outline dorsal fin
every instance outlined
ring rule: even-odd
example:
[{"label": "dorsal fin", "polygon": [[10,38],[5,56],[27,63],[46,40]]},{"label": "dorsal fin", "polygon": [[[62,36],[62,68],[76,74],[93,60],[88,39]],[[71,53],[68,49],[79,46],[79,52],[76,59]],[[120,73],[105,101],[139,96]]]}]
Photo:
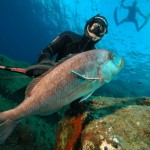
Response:
[{"label": "dorsal fin", "polygon": [[35,86],[43,77],[49,73],[49,71],[46,72],[40,76],[36,78],[33,79],[29,84],[26,89],[25,93],[25,97],[27,97],[31,95],[32,90]]}]

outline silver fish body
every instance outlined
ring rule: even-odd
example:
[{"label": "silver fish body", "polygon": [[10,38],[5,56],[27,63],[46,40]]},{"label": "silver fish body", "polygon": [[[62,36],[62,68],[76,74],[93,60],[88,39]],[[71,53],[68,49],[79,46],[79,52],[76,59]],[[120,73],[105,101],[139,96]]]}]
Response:
[{"label": "silver fish body", "polygon": [[[85,99],[106,82],[108,82],[119,72],[123,65],[123,60],[120,56],[114,55],[110,52],[105,50],[93,50],[85,52],[76,55],[65,61],[43,75],[33,80],[27,88],[26,92],[26,96],[23,102],[15,108],[4,112],[0,112],[0,144],[10,135],[14,128],[17,123],[17,121],[25,117],[35,115],[51,114],[51,113],[55,112],[64,106],[79,98]],[[3,129],[7,127],[9,129],[7,132]]]}]

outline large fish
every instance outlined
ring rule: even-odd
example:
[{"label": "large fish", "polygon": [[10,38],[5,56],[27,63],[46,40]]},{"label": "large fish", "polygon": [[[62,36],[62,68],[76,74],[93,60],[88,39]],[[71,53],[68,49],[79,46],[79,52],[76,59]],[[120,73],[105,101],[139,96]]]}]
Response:
[{"label": "large fish", "polygon": [[122,67],[124,63],[122,58],[117,55],[115,55],[110,52],[106,50],[93,50],[85,52],[76,55],[70,58],[62,63],[58,65],[53,69],[50,70],[43,75],[39,77],[34,79],[27,88],[25,98],[23,102],[15,108],[0,113],[0,143],[4,142],[11,133],[17,124],[22,118],[27,117],[33,115],[46,115],[55,112],[64,106],[79,98],[82,98],[81,101],[89,97],[95,90],[101,86],[106,82],[108,82],[119,72]]}]

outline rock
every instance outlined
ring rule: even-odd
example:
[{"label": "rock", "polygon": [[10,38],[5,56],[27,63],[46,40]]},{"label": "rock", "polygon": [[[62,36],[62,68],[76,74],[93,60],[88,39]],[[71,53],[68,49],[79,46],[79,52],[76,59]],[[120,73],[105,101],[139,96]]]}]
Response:
[{"label": "rock", "polygon": [[85,110],[83,113],[79,114],[73,116],[65,117],[61,120],[57,134],[57,139],[56,143],[57,147],[57,150],[68,150],[72,149],[77,150],[75,149],[90,150],[134,150],[132,149],[141,150],[149,150],[150,148],[150,102],[150,98],[125,98],[119,99],[111,98],[98,97],[90,99],[92,100],[84,103]]}]

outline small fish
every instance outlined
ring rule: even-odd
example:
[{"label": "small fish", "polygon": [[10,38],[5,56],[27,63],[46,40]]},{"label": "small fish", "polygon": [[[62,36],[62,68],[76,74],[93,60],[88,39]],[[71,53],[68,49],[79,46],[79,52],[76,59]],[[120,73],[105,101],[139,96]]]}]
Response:
[{"label": "small fish", "polygon": [[48,71],[40,77],[34,79],[29,85],[26,90],[26,95],[24,101],[15,108],[2,112],[0,112],[0,143],[3,143],[12,132],[18,123],[22,118],[31,116],[36,115],[46,115],[51,114],[55,112],[64,106],[70,103],[79,98],[81,98],[81,102],[86,99],[97,89],[105,83],[109,82],[120,70],[123,67],[124,61],[122,57],[114,55],[110,52],[106,50],[89,50],[91,51],[84,52],[76,55],[72,57]]}]

